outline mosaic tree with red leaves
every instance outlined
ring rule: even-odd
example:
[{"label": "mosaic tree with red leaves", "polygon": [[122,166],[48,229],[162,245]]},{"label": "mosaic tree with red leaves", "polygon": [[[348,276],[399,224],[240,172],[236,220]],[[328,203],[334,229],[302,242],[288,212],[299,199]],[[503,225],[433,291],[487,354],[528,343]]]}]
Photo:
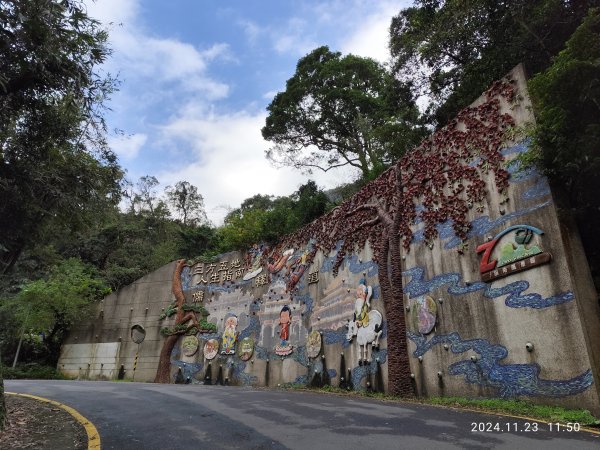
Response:
[{"label": "mosaic tree with red leaves", "polygon": [[388,325],[388,376],[390,393],[396,395],[410,395],[414,393],[409,366],[402,279],[401,248],[408,252],[413,239],[413,227],[420,221],[424,226],[424,243],[432,249],[438,233],[436,226],[450,220],[455,234],[465,243],[470,226],[468,210],[475,207],[481,213],[484,208],[483,201],[486,195],[484,180],[493,172],[496,189],[501,193],[508,187],[508,172],[501,166],[504,160],[500,150],[508,129],[514,125],[512,116],[501,113],[501,103],[513,104],[516,98],[515,88],[510,80],[500,80],[487,91],[481,104],[463,109],[453,121],[426,140],[418,147],[407,154],[394,166],[366,186],[351,199],[324,216],[283,240],[273,251],[277,252],[286,247],[300,247],[313,238],[324,254],[329,254],[341,239],[342,244],[337,254],[333,269],[335,274],[344,260],[346,253],[361,250],[369,240],[375,259],[379,266],[379,279]]}]

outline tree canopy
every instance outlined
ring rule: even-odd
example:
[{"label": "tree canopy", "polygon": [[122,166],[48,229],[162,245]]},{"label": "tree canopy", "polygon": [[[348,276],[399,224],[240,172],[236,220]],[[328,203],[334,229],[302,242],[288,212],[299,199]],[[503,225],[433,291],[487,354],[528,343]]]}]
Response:
[{"label": "tree canopy", "polygon": [[0,251],[1,272],[6,272],[12,268],[25,246],[35,240],[43,223],[51,218],[68,220],[74,228],[91,204],[117,202],[119,198],[118,182],[122,175],[115,156],[106,145],[103,112],[104,102],[116,86],[111,77],[101,77],[95,72],[110,52],[106,43],[107,35],[97,22],[86,15],[83,4],[74,0],[19,0],[1,3],[0,16]]},{"label": "tree canopy", "polygon": [[390,30],[390,47],[393,71],[397,77],[410,79],[419,93],[428,95],[432,102],[430,110],[432,121],[441,126],[453,118],[458,111],[472,102],[495,80],[503,76],[518,63],[523,63],[529,73],[537,73],[550,65],[554,56],[563,48],[565,42],[580,23],[590,6],[599,4],[598,0],[508,0],[504,1],[488,0],[458,1],[454,0],[416,0],[414,6],[404,9],[392,19]]},{"label": "tree canopy", "polygon": [[344,166],[350,166],[359,169],[363,179],[370,179],[379,174],[393,160],[420,140],[423,131],[418,122],[419,114],[408,87],[390,75],[381,64],[372,59],[332,52],[326,45],[314,50],[298,61],[295,74],[286,82],[286,91],[278,93],[267,108],[268,116],[262,131],[263,137],[275,145],[267,152],[267,158],[279,165],[290,166],[310,172],[315,169],[325,171]]}]

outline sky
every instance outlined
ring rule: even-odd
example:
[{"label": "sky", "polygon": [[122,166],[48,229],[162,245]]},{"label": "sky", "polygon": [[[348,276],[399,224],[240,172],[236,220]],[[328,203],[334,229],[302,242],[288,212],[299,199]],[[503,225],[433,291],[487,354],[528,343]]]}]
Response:
[{"label": "sky", "polygon": [[328,45],[331,50],[374,58],[384,63],[389,59],[388,31],[391,18],[410,4],[411,0],[328,0],[324,1],[296,0],[85,0],[89,15],[104,23],[109,32],[109,44],[114,52],[102,69],[119,77],[120,87],[108,104],[109,143],[127,172],[127,178],[135,183],[141,176],[154,175],[161,184],[160,190],[183,179],[195,185],[203,196],[208,217],[214,225],[220,225],[229,208],[238,208],[243,200],[257,194],[290,195],[309,179],[314,179],[321,188],[328,189],[353,180],[357,176],[354,172],[344,169],[307,175],[294,168],[274,168],[264,155],[270,144],[260,136],[266,117],[266,108],[277,92],[284,90],[286,80],[293,75],[298,59],[321,45]]}]

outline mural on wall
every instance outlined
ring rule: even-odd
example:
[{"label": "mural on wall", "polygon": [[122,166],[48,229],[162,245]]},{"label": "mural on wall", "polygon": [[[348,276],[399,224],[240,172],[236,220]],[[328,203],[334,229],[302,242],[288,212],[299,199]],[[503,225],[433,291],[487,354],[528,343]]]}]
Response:
[{"label": "mural on wall", "polygon": [[[489,241],[478,246],[476,250],[477,254],[482,253],[480,265],[480,269],[482,280],[487,282],[519,272],[550,262],[552,256],[548,253],[544,253],[538,245],[531,244],[534,234],[539,235],[543,234],[542,230],[528,225],[514,225],[502,231]],[[494,255],[498,259],[492,259]],[[500,250],[495,252],[496,247]]]},{"label": "mural on wall", "polygon": [[211,360],[215,358],[218,352],[219,348],[219,342],[217,339],[211,338],[213,339],[209,339],[205,342],[203,350],[204,358],[208,360]]},{"label": "mural on wall", "polygon": [[[547,183],[534,172],[516,173],[516,163],[505,163],[506,154],[521,152],[528,144],[520,142],[507,149],[502,148],[506,130],[515,124],[511,117],[500,112],[499,102],[516,103],[515,87],[509,79],[495,84],[485,95],[482,104],[463,110],[457,119],[437,133],[342,205],[300,230],[284,238],[273,249],[255,244],[241,261],[233,257],[213,264],[199,263],[181,271],[180,282],[193,302],[204,305],[218,322],[235,316],[235,328],[210,335],[215,345],[214,351],[205,347],[205,358],[215,358],[238,384],[264,382],[254,367],[271,368],[271,374],[302,366],[309,375],[298,376],[295,382],[308,383],[313,373],[349,378],[356,389],[382,374],[381,365],[386,364],[392,394],[413,393],[408,350],[403,338],[408,320],[412,327],[407,334],[417,347],[414,356],[421,356],[438,343],[449,343],[454,354],[474,351],[479,357],[450,365],[449,373],[465,376],[466,382],[499,389],[500,396],[529,395],[554,396],[573,395],[588,388],[592,379],[589,370],[569,380],[540,379],[540,367],[535,364],[500,364],[508,354],[506,348],[483,339],[464,340],[456,333],[434,336],[439,309],[431,295],[443,287],[452,297],[478,292],[487,299],[505,297],[506,307],[542,309],[573,300],[570,290],[548,297],[527,291],[531,285],[522,279],[494,289],[490,283],[468,280],[455,272],[426,274],[424,267],[413,267],[401,272],[401,248],[413,250],[419,243],[431,249],[435,245],[464,254],[470,240],[509,227],[487,243],[491,247],[486,263],[497,263],[489,272],[542,256],[541,231],[526,225],[510,226],[515,220],[551,205]],[[507,208],[509,176],[511,184],[530,180],[535,186],[521,191],[528,202],[523,209],[486,214],[486,181],[492,177],[501,199],[500,208]],[[317,356],[336,353],[322,348],[331,345],[347,348],[353,341],[359,348],[357,360],[346,360],[341,374],[330,368],[340,361],[325,361]],[[200,369],[172,358],[172,363],[188,374]],[[369,259],[364,261],[358,256],[369,245]],[[404,308],[403,294],[409,294],[409,308]],[[233,341],[237,326],[245,329]],[[272,364],[254,364],[255,360],[268,361]],[[380,349],[378,340],[387,338]],[[217,354],[220,341],[223,356]],[[323,262],[315,269],[314,260]],[[473,218],[473,210],[481,215]],[[378,309],[386,313],[386,321]]]},{"label": "mural on wall", "polygon": [[410,277],[410,281],[405,285],[405,292],[412,297],[431,293],[435,290],[449,284],[446,292],[454,296],[462,295],[482,290],[484,298],[493,299],[506,296],[505,305],[512,308],[522,308],[526,307],[538,309],[550,307],[572,301],[574,297],[572,291],[566,291],[556,295],[545,297],[538,293],[524,293],[530,286],[526,280],[514,281],[502,287],[494,288],[489,283],[465,281],[460,273],[448,273],[437,275],[428,280],[425,275],[426,271],[423,267],[413,267],[403,272],[403,276]]},{"label": "mural on wall", "polygon": [[292,257],[294,253],[294,249],[287,249],[280,254],[276,252],[268,258],[267,270],[272,274],[276,274],[280,272],[283,267],[285,267],[288,260]]},{"label": "mural on wall", "polygon": [[182,346],[183,354],[188,357],[195,355],[198,350],[199,346],[199,341],[196,336],[190,335],[192,336],[185,336],[182,341]]},{"label": "mural on wall", "polygon": [[241,339],[239,344],[238,353],[239,358],[243,361],[248,361],[252,357],[254,350],[254,339],[248,336]]},{"label": "mural on wall", "polygon": [[238,319],[236,315],[232,314],[228,314],[225,318],[225,328],[222,337],[221,350],[221,354],[226,355],[231,355],[235,354],[236,343],[238,335],[237,331]]},{"label": "mural on wall", "polygon": [[315,243],[314,239],[310,239],[301,254],[297,257],[291,256],[291,262],[288,264],[285,276],[286,282],[286,290],[290,292],[294,291],[298,283],[311,263],[316,253]]},{"label": "mural on wall", "polygon": [[246,273],[243,277],[244,281],[250,280],[258,275],[262,272],[263,268],[261,264],[261,259],[265,250],[265,246],[255,244],[248,252],[246,256]]},{"label": "mural on wall", "polygon": [[280,342],[275,348],[275,353],[280,356],[286,356],[291,354],[293,350],[293,346],[289,344],[290,334],[290,325],[292,322],[292,316],[291,309],[286,304],[280,311],[279,319],[280,333],[279,331]]},{"label": "mural on wall", "polygon": [[322,346],[322,342],[321,333],[318,331],[314,330],[309,334],[306,346],[306,350],[308,358],[316,358],[320,354]]},{"label": "mural on wall", "polygon": [[435,300],[428,295],[420,296],[411,300],[410,304],[412,320],[420,334],[428,334],[435,328],[437,317],[437,306]]},{"label": "mural on wall", "polygon": [[359,350],[359,366],[363,364],[370,364],[371,360],[369,357],[368,346],[371,345],[375,348],[379,348],[379,339],[382,333],[382,329],[383,317],[379,311],[371,309],[370,299],[372,294],[372,287],[366,285],[366,279],[361,279],[356,290],[356,297],[354,308],[353,320],[348,322],[348,327],[347,340],[351,342],[355,336]]},{"label": "mural on wall", "polygon": [[[184,260],[179,260],[176,265],[172,280],[172,292],[176,301],[169,305],[159,319],[163,320],[169,317],[175,316],[175,322],[173,327],[162,327],[161,332],[166,338],[161,351],[157,371],[154,382],[159,383],[168,383],[170,379],[171,355],[180,336],[206,332],[206,333],[216,331],[216,326],[205,319],[209,316],[208,312],[202,305],[194,304],[187,304],[183,290],[182,277],[185,268],[189,271],[189,267]],[[197,317],[198,313],[202,317],[199,321]]]},{"label": "mural on wall", "polygon": [[457,354],[472,351],[479,356],[454,363],[449,366],[448,371],[451,375],[463,375],[468,383],[494,388],[498,389],[498,395],[504,398],[510,398],[520,396],[535,396],[560,397],[578,394],[589,388],[593,382],[593,376],[590,369],[568,380],[548,380],[540,378],[540,366],[536,364],[500,364],[508,355],[508,351],[503,345],[493,344],[484,339],[477,339],[463,340],[457,332],[444,335],[437,335],[427,341],[427,337],[408,332],[407,337],[414,342],[417,348],[412,354],[416,357],[423,356],[436,345],[443,344],[448,344],[452,353]]}]

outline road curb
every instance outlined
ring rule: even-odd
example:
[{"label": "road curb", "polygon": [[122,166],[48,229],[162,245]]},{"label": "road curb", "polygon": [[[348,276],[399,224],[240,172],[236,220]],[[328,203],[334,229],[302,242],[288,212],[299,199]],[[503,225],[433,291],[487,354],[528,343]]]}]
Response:
[{"label": "road curb", "polygon": [[94,424],[84,417],[76,410],[71,407],[56,401],[49,399],[33,395],[6,391],[5,394],[21,397],[29,398],[54,405],[64,410],[73,416],[84,428],[87,434],[88,440],[88,450],[101,450],[100,436]]}]

